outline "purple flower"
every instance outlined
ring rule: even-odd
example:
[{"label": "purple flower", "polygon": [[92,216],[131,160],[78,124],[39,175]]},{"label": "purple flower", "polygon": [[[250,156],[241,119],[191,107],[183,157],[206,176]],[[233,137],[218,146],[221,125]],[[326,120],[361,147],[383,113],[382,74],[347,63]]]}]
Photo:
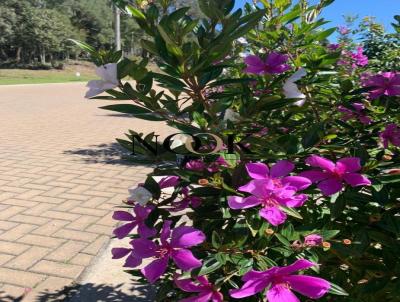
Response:
[{"label": "purple flower", "polygon": [[191,279],[187,279],[175,280],[175,283],[177,287],[186,292],[199,293],[199,295],[188,298],[180,300],[180,302],[209,302],[207,301],[216,302],[223,302],[223,295],[217,290],[214,287],[208,280],[206,276],[198,276],[195,284]]},{"label": "purple flower", "polygon": [[340,34],[342,35],[346,35],[350,33],[350,29],[348,27],[344,26],[339,26],[338,29]]},{"label": "purple flower", "polygon": [[113,230],[114,235],[119,239],[126,237],[137,225],[138,229],[138,233],[141,237],[146,238],[156,235],[156,230],[148,227],[145,223],[145,221],[154,208],[151,206],[143,207],[138,204],[133,209],[135,216],[128,212],[124,211],[115,211],[113,215],[113,219],[120,221],[129,222]]},{"label": "purple flower", "polygon": [[364,87],[370,87],[374,90],[369,91],[369,95],[370,99],[376,99],[383,95],[390,96],[395,96],[400,95],[400,73],[394,72],[383,72],[378,74],[363,78],[362,83]]},{"label": "purple flower", "polygon": [[259,212],[260,216],[267,220],[270,223],[275,226],[283,223],[287,217],[285,213],[281,208],[282,206],[287,207],[301,207],[308,198],[306,194],[296,194],[298,190],[303,190],[311,185],[311,181],[306,178],[297,176],[285,176],[293,171],[294,165],[289,161],[281,160],[271,167],[270,171],[268,166],[262,163],[250,163],[246,165],[247,172],[253,180],[238,189],[241,191],[252,194],[248,197],[232,196],[228,197],[228,203],[231,209],[244,209],[259,206],[263,207]]},{"label": "purple flower", "polygon": [[321,235],[315,234],[312,234],[305,236],[304,241],[304,245],[310,247],[320,246],[323,242],[323,237]]},{"label": "purple flower", "polygon": [[353,110],[349,109],[343,106],[342,105],[338,106],[338,110],[343,113],[342,121],[347,121],[353,119],[358,119],[362,124],[367,125],[372,123],[373,122],[371,118],[366,115],[363,111],[365,108],[364,104],[358,103],[354,103],[350,105],[355,109]]},{"label": "purple flower", "polygon": [[183,199],[179,201],[175,201],[172,203],[173,207],[173,208],[168,210],[171,212],[176,212],[181,211],[187,209],[190,205],[193,209],[199,207],[202,201],[201,197],[195,196],[190,196],[189,193],[189,189],[188,187],[184,187],[181,191],[180,193],[183,195]]},{"label": "purple flower", "polygon": [[178,185],[179,183],[180,178],[177,176],[169,176],[162,178],[158,183],[161,189],[167,188],[171,187],[174,187]]},{"label": "purple flower", "polygon": [[380,138],[384,147],[384,148],[388,148],[390,143],[394,146],[400,147],[400,127],[393,123],[391,123],[386,126],[385,130],[380,133]]},{"label": "purple flower", "polygon": [[279,74],[291,69],[290,65],[284,64],[288,61],[288,57],[289,56],[274,52],[271,52],[265,60],[263,60],[259,57],[254,55],[250,55],[245,58],[245,62],[247,66],[245,70],[246,73],[253,74],[261,75],[266,74]]},{"label": "purple flower", "polygon": [[361,171],[360,158],[356,157],[348,157],[340,159],[336,164],[329,160],[316,155],[313,155],[306,159],[306,163],[313,167],[317,167],[322,169],[322,171],[318,170],[314,170],[302,172],[300,175],[309,179],[314,183],[318,183],[318,187],[324,195],[329,196],[341,191],[343,187],[343,181],[353,187],[367,185],[371,185],[370,180],[364,176],[356,172]]},{"label": "purple flower", "polygon": [[187,226],[179,226],[171,231],[171,221],[165,221],[160,236],[160,245],[150,240],[142,238],[133,240],[131,244],[133,248],[133,256],[141,259],[150,258],[155,259],[145,267],[141,271],[151,284],[160,278],[166,271],[170,259],[172,259],[178,268],[184,271],[188,271],[194,268],[200,267],[202,265],[201,261],[196,258],[188,248],[201,244],[205,239],[205,235],[200,231],[194,228]]},{"label": "purple flower", "polygon": [[[126,258],[125,262],[124,267],[129,267],[133,268],[139,266],[142,262],[142,258],[138,257],[134,252],[133,248],[113,248],[111,252],[112,254],[112,259],[120,259],[125,257],[128,255],[130,255]],[[132,245],[132,240],[131,243]]]},{"label": "purple flower", "polygon": [[363,54],[363,50],[364,51],[362,47],[357,47],[357,52],[355,53],[351,53],[351,58],[354,60],[354,64],[360,66],[364,66],[368,65],[368,57]]},{"label": "purple flower", "polygon": [[329,290],[331,286],[329,282],[321,278],[304,275],[293,275],[295,272],[315,266],[316,264],[305,259],[301,259],[286,267],[275,267],[263,272],[253,270],[245,274],[241,279],[246,283],[239,289],[230,290],[231,297],[239,299],[255,295],[267,288],[266,299],[267,297],[268,302],[299,302],[298,299],[291,290],[295,291],[311,299],[318,299],[325,295]]},{"label": "purple flower", "polygon": [[329,44],[328,47],[329,50],[335,51],[339,49],[340,48],[340,44]]},{"label": "purple flower", "polygon": [[185,168],[186,166],[186,169],[194,171],[203,171],[206,167],[205,163],[200,159],[196,160],[190,160],[190,161],[186,163]]},{"label": "purple flower", "polygon": [[220,156],[221,157],[218,157],[216,161],[213,162],[208,165],[207,170],[212,173],[214,173],[220,171],[220,168],[223,167],[229,167],[229,165],[224,158]]}]

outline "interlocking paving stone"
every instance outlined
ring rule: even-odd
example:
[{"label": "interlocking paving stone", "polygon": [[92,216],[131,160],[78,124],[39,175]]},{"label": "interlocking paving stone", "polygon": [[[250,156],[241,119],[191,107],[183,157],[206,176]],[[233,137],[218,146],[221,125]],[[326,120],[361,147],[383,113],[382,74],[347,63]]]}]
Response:
[{"label": "interlocking paving stone", "polygon": [[21,286],[31,288],[35,286],[40,283],[44,278],[45,280],[45,275],[24,271],[0,267],[0,282],[8,284]]},{"label": "interlocking paving stone", "polygon": [[26,270],[47,254],[49,253],[50,249],[41,247],[33,246],[26,251],[17,257],[7,263],[5,266],[10,268],[14,268],[22,270]]},{"label": "interlocking paving stone", "polygon": [[[127,188],[142,182],[150,169],[142,166],[129,165],[120,158],[120,149],[115,142],[115,138],[124,136],[127,129],[148,133],[157,129],[158,134],[164,137],[174,132],[163,124],[138,120],[98,109],[97,108],[110,103],[106,101],[90,101],[82,99],[86,89],[84,83],[65,84],[0,86],[0,128],[2,133],[0,142],[0,290],[11,296],[22,295],[27,289],[35,287],[32,291],[40,295],[41,291],[61,289],[75,280],[87,266],[93,263],[100,250],[109,242],[115,222],[111,217],[114,209],[127,195]],[[29,294],[26,301],[34,301],[34,295]]]},{"label": "interlocking paving stone", "polygon": [[29,248],[29,245],[27,245],[19,243],[3,241],[0,241],[0,253],[2,253],[14,255],[18,255],[20,254]]},{"label": "interlocking paving stone", "polygon": [[53,261],[42,260],[39,262],[31,268],[31,271],[40,273],[48,275],[52,275],[69,278],[77,278],[83,270],[84,268],[85,267],[76,265],[57,262]]}]

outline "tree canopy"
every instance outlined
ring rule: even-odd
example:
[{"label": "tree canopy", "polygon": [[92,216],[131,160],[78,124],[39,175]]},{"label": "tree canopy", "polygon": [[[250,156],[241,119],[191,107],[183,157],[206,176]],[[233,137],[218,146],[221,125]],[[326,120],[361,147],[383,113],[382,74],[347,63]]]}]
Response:
[{"label": "tree canopy", "polygon": [[[0,3],[0,59],[1,65],[10,63],[23,66],[34,63],[43,64],[54,61],[64,60],[69,58],[78,56],[81,52],[67,39],[75,39],[83,41],[100,49],[111,50],[114,46],[114,18],[112,1],[107,0],[3,0]],[[139,38],[144,34],[130,15],[122,14],[121,21],[122,46],[125,53],[132,55],[140,54]],[[172,2],[177,6],[186,5],[193,0],[177,0]],[[193,14],[198,10],[194,5]],[[134,1],[138,6],[140,1]]]}]

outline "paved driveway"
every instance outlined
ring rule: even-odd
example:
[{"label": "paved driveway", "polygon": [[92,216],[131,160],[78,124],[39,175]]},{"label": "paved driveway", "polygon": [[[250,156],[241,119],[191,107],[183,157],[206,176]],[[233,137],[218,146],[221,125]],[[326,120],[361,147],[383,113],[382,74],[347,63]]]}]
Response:
[{"label": "paved driveway", "polygon": [[85,84],[76,83],[72,84],[59,84],[12,86],[0,86],[0,301],[18,301],[16,297],[31,289],[36,293],[46,290],[55,291],[77,279],[109,240],[113,224],[111,217],[113,207],[120,204],[122,199],[126,197],[127,188],[142,181],[149,168],[129,165],[119,160],[120,150],[113,140],[117,137],[123,137],[123,133],[129,128],[146,132],[155,130],[162,135],[167,133],[167,129],[160,124],[136,120],[122,115],[116,115],[97,108],[105,102],[84,100]]}]

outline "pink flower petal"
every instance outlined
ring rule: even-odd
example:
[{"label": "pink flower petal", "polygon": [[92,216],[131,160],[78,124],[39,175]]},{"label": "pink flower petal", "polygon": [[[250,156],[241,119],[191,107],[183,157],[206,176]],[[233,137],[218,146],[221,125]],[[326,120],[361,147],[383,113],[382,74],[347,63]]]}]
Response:
[{"label": "pink flower petal", "polygon": [[200,231],[192,227],[186,226],[179,226],[172,231],[171,241],[171,245],[172,247],[176,247],[185,248],[201,244],[206,238],[203,232]]},{"label": "pink flower petal", "polygon": [[264,290],[270,283],[270,279],[253,279],[248,281],[239,289],[234,289],[229,291],[231,297],[237,299],[239,299],[255,295],[260,292]]},{"label": "pink flower petal", "polygon": [[344,165],[346,173],[347,172],[356,172],[360,170],[361,169],[360,158],[356,157],[349,157],[345,158],[339,159],[337,163]]},{"label": "pink flower petal", "polygon": [[292,293],[290,289],[283,285],[278,284],[273,286],[268,290],[266,295],[267,297],[268,302],[300,302],[300,300]]},{"label": "pink flower petal", "polygon": [[287,176],[282,179],[282,182],[285,186],[286,184],[293,187],[294,187],[298,190],[303,190],[309,187],[312,183],[312,182],[309,178],[298,176]]},{"label": "pink flower petal", "polygon": [[135,255],[132,254],[127,257],[125,262],[124,267],[134,268],[142,264],[142,259],[135,256]]},{"label": "pink flower petal", "polygon": [[348,173],[343,176],[343,177],[345,181],[353,187],[359,186],[363,186],[363,185],[367,186],[371,185],[371,181],[366,177],[360,174],[356,173]]},{"label": "pink flower petal", "polygon": [[304,194],[293,195],[292,197],[285,200],[279,200],[280,204],[281,204],[287,207],[300,207],[307,201],[308,197],[308,195]]},{"label": "pink flower petal", "polygon": [[155,260],[141,270],[142,273],[151,284],[152,284],[160,278],[165,272],[167,268],[169,259],[168,257],[164,257],[159,259]]},{"label": "pink flower petal", "polygon": [[143,220],[147,218],[150,213],[151,213],[154,208],[153,206],[148,206],[144,207],[139,204],[136,204],[134,208],[134,211],[136,215],[136,219],[139,220]]},{"label": "pink flower petal", "polygon": [[292,289],[297,292],[309,298],[314,299],[318,299],[325,295],[329,290],[331,286],[329,282],[321,278],[311,276],[299,275],[286,276],[284,281],[288,281]]},{"label": "pink flower petal", "polygon": [[205,291],[196,296],[183,299],[178,302],[205,302],[212,301],[214,300],[209,300],[212,298],[213,294],[213,292],[211,291]]},{"label": "pink flower petal", "polygon": [[248,55],[244,60],[245,64],[252,66],[263,66],[264,64],[264,63],[260,57],[253,55]]},{"label": "pink flower petal", "polygon": [[167,220],[165,221],[164,222],[163,227],[161,231],[160,238],[161,242],[164,244],[166,244],[168,239],[169,238],[171,233],[171,229],[172,221]]},{"label": "pink flower petal", "polygon": [[177,176],[169,176],[162,178],[159,182],[160,189],[168,188],[171,187],[175,187],[179,182],[180,178]]},{"label": "pink flower petal", "polygon": [[136,226],[137,224],[134,220],[134,222],[129,223],[121,226],[115,229],[114,228],[113,234],[119,239],[125,238]]},{"label": "pink flower petal", "polygon": [[322,157],[315,155],[313,155],[306,159],[306,163],[313,167],[318,167],[323,169],[327,171],[333,172],[335,168],[335,164],[331,161]]},{"label": "pink flower petal", "polygon": [[133,249],[123,248],[113,248],[111,251],[112,255],[113,255],[112,259],[120,259],[124,257],[129,254],[132,250]]},{"label": "pink flower petal", "polygon": [[287,160],[281,160],[279,161],[271,167],[270,177],[275,178],[286,176],[293,171],[295,167],[293,163]]},{"label": "pink flower petal", "polygon": [[256,179],[251,181],[247,184],[238,188],[241,191],[249,193],[258,197],[262,197],[265,195],[268,190],[273,190],[274,188],[274,184],[272,180],[264,179]]},{"label": "pink flower petal", "polygon": [[141,238],[140,239],[136,239],[131,242],[131,244],[133,248],[133,253],[139,257],[142,258],[148,258],[156,256],[157,245],[152,241],[147,239]]},{"label": "pink flower petal", "polygon": [[316,265],[315,263],[305,259],[301,259],[294,262],[294,263],[285,267],[279,267],[277,270],[277,274],[284,275],[288,275],[294,273],[298,271],[304,270],[312,267]]},{"label": "pink flower petal", "polygon": [[310,180],[315,183],[323,180],[329,178],[329,173],[321,171],[313,170],[309,170],[311,171],[305,171],[300,173],[299,176],[302,177],[306,178]]},{"label": "pink flower petal", "polygon": [[244,209],[254,207],[261,204],[261,201],[257,198],[254,196],[252,196],[244,198],[236,196],[229,196],[228,199],[228,204],[230,208],[235,209]]},{"label": "pink flower petal", "polygon": [[175,285],[180,289],[186,292],[198,292],[202,290],[203,288],[203,286],[197,284],[190,279],[180,279],[176,280],[175,281]]},{"label": "pink flower petal", "polygon": [[128,212],[124,211],[115,211],[112,218],[115,220],[122,221],[131,221],[135,219],[133,215]]},{"label": "pink flower petal", "polygon": [[247,171],[250,177],[254,179],[262,179],[269,178],[269,170],[268,166],[262,163],[247,163],[246,166]]},{"label": "pink flower petal", "polygon": [[319,189],[320,189],[325,196],[330,196],[340,191],[343,187],[342,182],[334,178],[330,178],[321,182],[317,185]]},{"label": "pink flower petal", "polygon": [[194,268],[200,267],[202,264],[202,262],[196,258],[194,256],[190,250],[185,249],[181,249],[179,250],[173,250],[171,255],[175,263],[178,267],[184,271],[188,271]]},{"label": "pink flower petal", "polygon": [[277,268],[272,268],[272,269],[265,271],[258,271],[252,270],[243,275],[242,280],[246,282],[251,280],[254,279],[260,279],[267,280],[271,274],[271,272],[275,271],[276,269]]},{"label": "pink flower petal", "polygon": [[277,226],[285,222],[287,215],[281,210],[277,207],[267,207],[269,208],[264,208],[259,211],[260,216],[267,220],[269,223],[275,226]]},{"label": "pink flower petal", "polygon": [[153,228],[149,228],[145,223],[142,223],[138,224],[138,229],[137,231],[141,238],[147,238],[155,236],[157,232],[157,230]]}]

